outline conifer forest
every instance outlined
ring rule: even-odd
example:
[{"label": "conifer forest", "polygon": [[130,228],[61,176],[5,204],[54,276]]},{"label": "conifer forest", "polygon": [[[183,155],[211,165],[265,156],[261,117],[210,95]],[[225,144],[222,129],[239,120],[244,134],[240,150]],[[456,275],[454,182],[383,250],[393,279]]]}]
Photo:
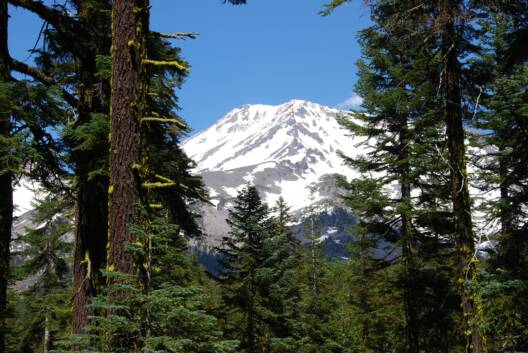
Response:
[{"label": "conifer forest", "polygon": [[[316,198],[328,189],[313,184],[310,201],[302,208],[291,207],[285,187],[271,203],[267,197],[285,169],[278,169],[263,182],[248,179],[235,188],[218,170],[200,174],[201,160],[182,146],[193,129],[180,114],[179,96],[193,72],[180,43],[201,39],[198,33],[190,32],[157,32],[151,20],[151,0],[0,0],[0,353],[53,352],[176,353],[528,353],[528,0],[322,0],[317,18],[331,18],[355,1],[367,11],[370,23],[353,38],[361,47],[355,90],[362,105],[336,113],[336,124],[344,131],[345,145],[328,147],[346,170],[324,180],[336,190],[334,201],[352,221],[340,226],[351,237],[331,244],[342,246],[340,256],[331,256],[323,227],[329,222]],[[42,20],[41,44],[33,49],[34,62],[29,63],[9,52],[11,10],[27,10]],[[23,215],[16,213],[16,189],[28,181],[39,187],[31,210]],[[237,191],[225,204],[213,201],[212,184]],[[267,0],[217,0],[227,11]],[[223,234],[204,210],[222,210]],[[293,115],[280,127],[257,133],[279,134],[295,124]],[[302,161],[308,163],[326,152],[312,145]],[[315,105],[293,100],[292,106],[313,109]],[[227,161],[239,157],[242,150],[224,153]],[[221,235],[211,242],[205,225]],[[312,138],[322,144],[333,136]],[[315,119],[313,124],[329,125],[330,121]],[[294,133],[315,136],[304,128]],[[320,71],[333,64],[321,62]],[[236,138],[237,132],[219,138]]]}]

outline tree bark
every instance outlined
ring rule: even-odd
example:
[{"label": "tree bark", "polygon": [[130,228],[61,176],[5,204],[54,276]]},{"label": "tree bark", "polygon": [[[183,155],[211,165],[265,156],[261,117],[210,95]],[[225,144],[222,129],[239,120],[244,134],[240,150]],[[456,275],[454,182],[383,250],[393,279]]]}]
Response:
[{"label": "tree bark", "polygon": [[440,20],[442,24],[441,37],[441,51],[444,62],[443,81],[444,117],[446,124],[449,156],[448,160],[450,165],[451,193],[454,217],[455,239],[458,256],[458,280],[463,312],[464,333],[466,337],[466,352],[479,353],[484,352],[484,347],[478,322],[477,304],[468,287],[468,282],[475,277],[475,266],[473,259],[475,251],[474,236],[472,225],[470,197],[468,188],[467,165],[465,153],[465,134],[463,122],[460,79],[461,81],[461,70],[458,58],[459,52],[459,36],[455,24],[459,16],[460,6],[458,0],[442,0],[440,10]]},{"label": "tree bark", "polygon": [[87,306],[92,298],[98,294],[101,286],[105,284],[99,271],[105,268],[106,260],[107,225],[107,192],[103,190],[105,182],[86,181],[86,174],[80,172],[80,184],[77,192],[75,244],[74,259],[74,273],[73,286],[74,292],[72,314],[72,333],[77,334],[82,334],[91,311]]},{"label": "tree bark", "polygon": [[[77,180],[76,221],[74,263],[74,288],[72,326],[73,334],[81,334],[92,312],[87,306],[92,298],[98,294],[104,281],[100,270],[105,268],[107,253],[106,249],[108,230],[108,176],[89,176],[93,170],[101,167],[98,163],[107,156],[107,147],[104,143],[94,149],[88,150],[74,150],[72,156],[75,162]],[[95,44],[89,44],[94,47],[82,57],[77,58],[79,83],[76,128],[91,122],[93,113],[109,114],[109,106],[103,94],[95,94],[96,84],[103,90],[104,82],[97,78],[96,55],[109,53],[110,43],[103,42]],[[84,2],[76,2],[78,16],[82,23],[95,27],[100,20],[93,17],[89,11],[83,6]]]},{"label": "tree bark", "polygon": [[[13,208],[13,176],[9,165],[6,165],[0,161],[0,353],[4,353],[6,350],[5,344],[7,307],[7,291],[9,275],[10,255],[10,246],[12,234]],[[0,82],[10,82],[10,59],[7,45],[8,31],[8,9],[7,0],[0,0]],[[11,135],[10,112],[3,109],[0,113],[0,136],[8,138]]]},{"label": "tree bark", "polygon": [[139,190],[138,170],[140,166],[140,119],[142,115],[144,103],[144,89],[146,82],[144,78],[142,61],[145,57],[146,47],[146,34],[148,30],[148,0],[114,0],[112,10],[112,72],[111,105],[110,168],[109,205],[109,229],[108,236],[109,242],[108,265],[109,270],[130,274],[133,270],[133,256],[125,250],[125,245],[134,239],[129,227],[134,220]]}]

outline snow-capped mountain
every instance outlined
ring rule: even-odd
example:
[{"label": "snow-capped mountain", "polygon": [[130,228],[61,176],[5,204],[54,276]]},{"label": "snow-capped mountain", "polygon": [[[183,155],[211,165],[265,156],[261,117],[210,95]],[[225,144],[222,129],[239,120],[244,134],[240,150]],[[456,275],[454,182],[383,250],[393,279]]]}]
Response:
[{"label": "snow-capped mountain", "polygon": [[277,106],[263,105],[245,105],[231,111],[211,127],[184,142],[183,147],[186,152],[197,164],[196,172],[202,176],[210,194],[214,207],[203,207],[203,227],[209,238],[208,243],[216,243],[228,230],[225,220],[229,206],[238,191],[250,182],[256,186],[267,203],[272,206],[281,195],[298,216],[303,209],[312,203],[329,206],[329,212],[340,202],[336,194],[335,174],[351,175],[353,171],[344,165],[336,151],[342,151],[348,155],[355,155],[362,152],[356,145],[361,141],[356,137],[347,136],[346,131],[338,124],[337,117],[345,113],[340,110],[301,100],[293,100]]},{"label": "snow-capped mountain", "polygon": [[[346,131],[339,125],[336,118],[342,111],[301,100],[293,100],[278,106],[262,105],[245,105],[233,110],[208,129],[187,140],[183,145],[184,150],[197,164],[197,172],[203,175],[212,197],[217,201],[223,196],[234,197],[239,189],[247,182],[252,182],[261,188],[266,200],[272,204],[281,194],[295,210],[305,207],[309,202],[310,193],[309,187],[321,181],[322,177],[338,173],[350,174],[351,170],[343,165],[341,158],[337,154],[338,150],[354,154],[356,141],[346,135]],[[315,190],[315,200],[321,199],[323,191]]]}]

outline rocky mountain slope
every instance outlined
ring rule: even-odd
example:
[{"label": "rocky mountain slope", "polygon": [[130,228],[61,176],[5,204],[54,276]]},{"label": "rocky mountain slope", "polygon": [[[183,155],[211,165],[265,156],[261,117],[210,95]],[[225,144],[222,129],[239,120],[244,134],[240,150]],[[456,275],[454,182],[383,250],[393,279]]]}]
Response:
[{"label": "rocky mountain slope", "polygon": [[[281,195],[301,222],[306,207],[312,203],[316,204],[321,213],[330,214],[339,214],[342,218],[347,214],[335,210],[341,208],[335,184],[335,173],[351,176],[353,171],[344,165],[336,151],[342,151],[348,155],[356,155],[362,151],[356,145],[360,142],[357,138],[346,136],[346,132],[338,123],[336,118],[344,112],[303,100],[293,100],[277,106],[263,105],[245,105],[231,111],[211,127],[185,141],[183,147],[187,154],[197,162],[196,173],[202,175],[211,197],[214,206],[204,206],[202,210],[204,231],[208,236],[205,244],[214,247],[228,230],[225,220],[229,208],[238,191],[248,183],[254,184],[259,190],[263,199],[272,206]],[[330,237],[337,239],[345,235],[345,229],[352,220],[341,219],[342,225],[325,225],[321,231],[321,238],[326,239]]]}]

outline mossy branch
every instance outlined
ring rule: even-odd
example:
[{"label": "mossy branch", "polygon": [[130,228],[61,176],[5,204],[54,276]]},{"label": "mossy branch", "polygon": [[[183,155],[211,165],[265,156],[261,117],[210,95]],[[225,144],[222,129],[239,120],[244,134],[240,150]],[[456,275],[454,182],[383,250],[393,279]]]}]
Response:
[{"label": "mossy branch", "polygon": [[184,39],[182,40],[189,39],[195,39],[199,34],[195,32],[179,32],[171,34],[158,32],[153,31],[151,33],[158,36],[163,38],[176,39]]},{"label": "mossy branch", "polygon": [[156,174],[155,177],[161,181],[155,182],[146,182],[142,184],[145,188],[149,189],[158,188],[162,188],[175,186],[178,184],[177,183],[170,179],[166,177],[159,175]]},{"label": "mossy branch", "polygon": [[151,117],[147,116],[149,117],[144,117],[139,120],[142,122],[152,122],[169,123],[173,123],[186,130],[187,126],[183,121],[179,120],[181,119],[173,118],[157,117],[155,116]]},{"label": "mossy branch", "polygon": [[162,188],[171,187],[176,185],[176,183],[172,182],[173,183],[167,182],[168,183],[158,182],[146,182],[142,184],[143,187],[149,189]]},{"label": "mossy branch", "polygon": [[143,64],[147,65],[158,66],[174,68],[184,72],[188,72],[189,68],[187,65],[185,65],[178,61],[162,61],[147,59],[143,59]]}]

